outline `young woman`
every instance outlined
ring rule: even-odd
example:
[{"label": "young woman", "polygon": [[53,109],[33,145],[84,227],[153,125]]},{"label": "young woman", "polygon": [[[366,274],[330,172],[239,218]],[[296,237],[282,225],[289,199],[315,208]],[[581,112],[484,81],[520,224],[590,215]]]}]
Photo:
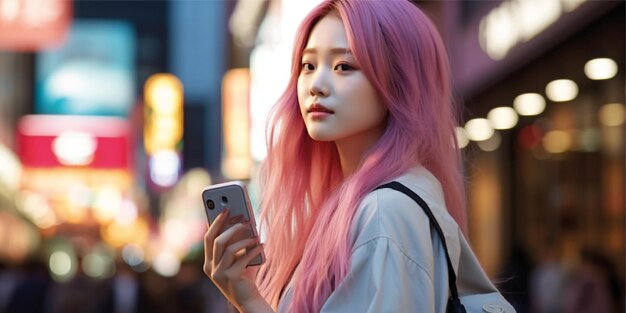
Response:
[{"label": "young woman", "polygon": [[[406,195],[390,189],[373,190],[379,185],[395,180],[410,188],[428,203],[443,231],[455,271],[459,274],[458,286],[461,294],[473,290],[496,290],[481,269],[465,239],[466,218],[459,149],[456,144],[455,129],[457,123],[451,97],[448,60],[442,41],[430,20],[408,0],[371,1],[331,0],[318,5],[302,22],[295,42],[290,80],[287,89],[276,105],[269,121],[268,156],[262,168],[261,182],[264,189],[260,228],[267,236],[266,244],[260,245],[253,239],[240,239],[246,227],[240,224],[222,232],[228,214],[223,214],[210,227],[205,237],[205,271],[232,304],[243,312],[445,312],[449,293],[445,252],[425,213]],[[245,267],[263,249],[268,260],[259,268]],[[250,248],[246,254],[237,253],[244,248]]]}]

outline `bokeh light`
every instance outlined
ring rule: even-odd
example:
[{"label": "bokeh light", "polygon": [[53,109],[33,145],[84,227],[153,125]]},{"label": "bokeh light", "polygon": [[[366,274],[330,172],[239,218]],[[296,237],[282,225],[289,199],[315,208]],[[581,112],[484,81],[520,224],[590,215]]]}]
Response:
[{"label": "bokeh light", "polygon": [[589,79],[596,80],[604,80],[609,79],[615,76],[618,70],[617,63],[613,60],[609,58],[598,58],[587,61],[584,67],[585,74]]},{"label": "bokeh light", "polygon": [[554,130],[547,133],[546,134],[543,139],[543,146],[546,151],[555,154],[563,153],[567,151],[571,147],[572,143],[572,139],[570,133],[562,130]]},{"label": "bokeh light", "polygon": [[469,141],[469,140],[467,137],[467,135],[464,128],[460,127],[456,127],[456,136],[457,142],[459,149],[463,149],[464,148],[468,145]]},{"label": "bokeh light", "polygon": [[465,129],[467,136],[470,140],[477,141],[481,141],[485,140],[489,138],[493,135],[494,131],[490,124],[488,120],[484,118],[477,118],[468,121],[465,125]]},{"label": "bokeh light", "polygon": [[72,255],[66,251],[61,250],[57,250],[50,255],[49,260],[49,268],[52,275],[55,280],[63,282],[71,279],[75,274],[77,266]]},{"label": "bokeh light", "polygon": [[153,265],[154,270],[159,274],[166,277],[170,277],[176,275],[180,268],[180,261],[175,254],[167,251],[163,251],[157,255],[154,260]]},{"label": "bokeh light", "polygon": [[618,103],[610,103],[602,106],[599,111],[599,121],[605,126],[619,126],[624,124],[625,116],[624,104]]},{"label": "bokeh light", "polygon": [[513,108],[509,107],[496,107],[488,113],[487,117],[493,128],[501,130],[510,129],[516,126],[518,121],[518,116],[516,112]]},{"label": "bokeh light", "polygon": [[546,86],[546,94],[549,99],[555,102],[563,102],[570,101],[576,98],[578,94],[578,88],[577,84],[573,81],[568,79],[559,79],[550,82]]},{"label": "bokeh light", "polygon": [[541,94],[535,93],[525,93],[517,96],[514,100],[514,107],[518,114],[524,116],[532,116],[541,114],[545,110],[546,104],[545,100]]},{"label": "bokeh light", "polygon": [[501,136],[498,132],[494,132],[494,133],[489,139],[482,141],[478,141],[477,144],[481,150],[488,152],[494,151],[498,149],[500,147],[501,143]]}]

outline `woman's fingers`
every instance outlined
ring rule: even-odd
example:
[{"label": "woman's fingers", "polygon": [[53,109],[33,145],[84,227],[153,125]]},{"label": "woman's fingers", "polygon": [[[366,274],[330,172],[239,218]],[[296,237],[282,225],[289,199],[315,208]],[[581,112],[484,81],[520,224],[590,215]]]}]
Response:
[{"label": "woman's fingers", "polygon": [[228,219],[229,211],[230,210],[226,209],[218,215],[214,222],[210,225],[207,232],[205,236],[205,243],[208,243],[211,248],[215,239],[220,233],[223,228],[223,227]]},{"label": "woman's fingers", "polygon": [[228,246],[225,250],[216,268],[226,268],[230,267],[233,262],[237,259],[245,255],[245,248],[250,248],[258,243],[258,238],[247,238],[234,243]]},{"label": "woman's fingers", "polygon": [[236,240],[243,239],[242,235],[244,235],[247,231],[250,226],[246,223],[238,223],[223,232],[215,239],[213,249],[213,262],[217,264],[217,263],[221,262],[222,256],[226,248],[232,243]]},{"label": "woman's fingers", "polygon": [[263,244],[260,244],[251,249],[245,254],[237,259],[237,261],[232,265],[230,270],[235,271],[233,272],[239,273],[243,272],[248,264],[256,257],[263,252],[264,246]]},{"label": "woman's fingers", "polygon": [[209,227],[206,233],[204,238],[205,254],[205,273],[209,274],[206,267],[211,264],[212,260],[215,239],[219,234],[223,228],[225,223],[227,220],[229,213],[228,209],[219,214],[215,220]]},{"label": "woman's fingers", "polygon": [[204,236],[204,245],[205,251],[213,251],[213,241],[215,241],[215,237],[217,237],[220,233],[224,227],[224,225],[228,219],[228,208],[221,213],[217,217],[209,227],[209,229]]},{"label": "woman's fingers", "polygon": [[220,263],[214,270],[212,278],[220,283],[224,283],[228,281],[232,281],[237,280],[243,277],[243,273],[247,265],[257,256],[263,251],[263,245],[257,245],[241,256],[236,259],[235,263],[229,264]]}]

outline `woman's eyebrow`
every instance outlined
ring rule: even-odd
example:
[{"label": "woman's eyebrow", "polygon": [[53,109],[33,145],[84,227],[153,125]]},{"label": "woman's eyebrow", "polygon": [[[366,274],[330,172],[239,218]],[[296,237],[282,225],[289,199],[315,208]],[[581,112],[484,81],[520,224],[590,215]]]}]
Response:
[{"label": "woman's eyebrow", "polygon": [[[352,54],[350,49],[348,48],[344,48],[336,47],[338,48],[333,48],[329,49],[329,52],[332,54],[337,54],[341,55],[348,54]],[[313,54],[317,53],[317,48],[313,48],[315,47],[311,48],[305,48],[303,51],[303,55],[308,54]]]}]

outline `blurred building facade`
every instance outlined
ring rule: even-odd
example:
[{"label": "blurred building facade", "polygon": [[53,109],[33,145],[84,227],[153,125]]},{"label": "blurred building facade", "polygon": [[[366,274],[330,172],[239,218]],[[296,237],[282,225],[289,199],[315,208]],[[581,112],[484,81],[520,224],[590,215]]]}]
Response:
[{"label": "blurred building facade", "polygon": [[221,81],[229,65],[227,19],[235,2],[171,2],[33,1],[1,0],[0,5],[0,162],[5,168],[0,173],[0,312],[155,312],[210,311],[224,309],[224,300],[201,273],[201,240],[206,228],[206,217],[199,196],[200,190],[211,183],[211,173],[220,178],[221,138]]},{"label": "blurred building facade", "polygon": [[[490,275],[504,279],[502,286],[521,311],[546,312],[550,306],[561,312],[623,309],[625,249],[624,121],[625,65],[624,3],[612,1],[504,1],[422,2],[423,7],[432,13],[444,35],[450,54],[458,101],[462,106],[463,127],[458,130],[463,149],[468,187],[470,239],[478,256]],[[588,291],[575,286],[588,265],[594,262],[600,278]],[[545,284],[545,264],[555,264],[558,275],[551,279],[553,285]],[[587,306],[574,300],[572,294],[588,297]],[[593,296],[603,292],[610,300],[595,300],[604,296]],[[593,306],[602,301],[610,302],[610,306]],[[557,295],[543,302],[548,294]]]}]

